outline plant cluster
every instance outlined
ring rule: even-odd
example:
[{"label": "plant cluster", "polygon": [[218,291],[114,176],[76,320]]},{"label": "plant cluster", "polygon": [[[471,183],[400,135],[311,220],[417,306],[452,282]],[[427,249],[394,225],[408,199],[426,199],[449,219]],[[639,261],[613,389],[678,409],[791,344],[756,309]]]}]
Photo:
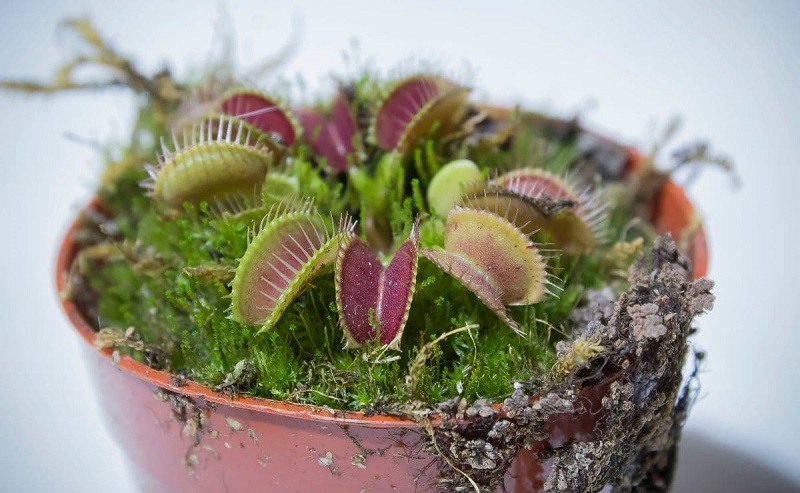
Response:
[{"label": "plant cluster", "polygon": [[403,413],[457,396],[497,403],[512,392],[515,384],[563,378],[604,347],[587,343],[585,353],[557,363],[556,342],[569,338],[583,308],[598,292],[627,290],[626,271],[654,236],[653,227],[638,218],[642,192],[621,169],[589,157],[576,124],[554,122],[535,114],[486,107],[470,101],[470,88],[439,74],[423,73],[388,79],[370,71],[341,80],[332,97],[315,105],[291,104],[278,92],[263,92],[216,72],[199,82],[179,83],[166,72],[148,79],[108,48],[86,23],[79,28],[100,54],[92,61],[108,67],[143,96],[132,139],[108,165],[98,192],[98,207],[85,214],[84,246],[74,264],[72,282],[90,286],[90,292],[67,289],[98,324],[98,343],[221,391],[346,409]]}]

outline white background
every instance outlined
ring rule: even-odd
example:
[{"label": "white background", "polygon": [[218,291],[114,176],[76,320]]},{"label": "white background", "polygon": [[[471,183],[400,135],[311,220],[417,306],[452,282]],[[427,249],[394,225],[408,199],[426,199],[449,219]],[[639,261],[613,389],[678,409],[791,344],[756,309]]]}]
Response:
[{"label": "white background", "polygon": [[[798,226],[800,174],[800,1],[642,2],[303,2],[229,1],[225,11],[237,34],[236,58],[245,68],[281,49],[299,24],[302,40],[296,55],[283,70],[289,77],[301,72],[312,88],[331,88],[330,70],[341,66],[341,54],[358,38],[362,57],[383,68],[414,67],[413,60],[427,60],[476,87],[476,97],[498,103],[521,103],[567,116],[579,114],[594,128],[646,149],[674,114],[686,122],[677,141],[706,138],[736,161],[742,186],[736,191],[729,176],[709,169],[693,185],[690,193],[706,219],[712,252],[711,277],[717,281],[717,308],[702,320],[697,345],[709,351],[702,396],[688,424],[677,491],[787,491],[800,489],[800,421],[797,417],[800,356]],[[120,450],[106,436],[79,352],[79,339],[72,334],[57,305],[52,272],[58,239],[80,205],[90,197],[101,165],[93,149],[64,137],[68,133],[99,142],[126,136],[134,103],[125,91],[52,97],[0,94],[0,218],[4,240],[0,260],[0,383],[4,400],[0,407],[0,492],[131,491]],[[184,0],[167,2],[141,1],[115,6],[105,1],[4,1],[0,10],[0,78],[45,77],[70,54],[71,37],[56,29],[61,18],[89,14],[122,52],[132,55],[151,71],[169,62],[180,75],[201,64],[211,50],[215,23],[222,17],[218,4]]]}]

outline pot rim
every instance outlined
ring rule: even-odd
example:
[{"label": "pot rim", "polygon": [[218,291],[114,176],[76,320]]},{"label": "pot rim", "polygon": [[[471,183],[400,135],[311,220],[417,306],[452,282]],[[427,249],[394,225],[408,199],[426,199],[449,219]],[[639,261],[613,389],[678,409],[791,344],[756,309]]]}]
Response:
[{"label": "pot rim", "polygon": [[[368,415],[360,411],[350,411],[248,396],[230,396],[188,379],[181,385],[175,384],[175,374],[166,371],[154,369],[127,355],[121,355],[116,363],[112,360],[113,348],[99,349],[94,345],[97,334],[87,321],[75,302],[64,298],[62,294],[73,260],[79,250],[74,238],[81,225],[81,218],[84,211],[99,208],[99,201],[96,197],[86,205],[72,222],[64,236],[57,256],[55,286],[64,312],[75,329],[91,350],[95,351],[110,364],[133,377],[162,389],[211,402],[239,409],[321,422],[333,422],[340,425],[356,425],[383,428],[422,428],[417,421],[404,417],[382,414]],[[706,237],[701,225],[695,233],[692,246],[696,257],[694,271],[694,278],[705,276],[708,259]],[[681,187],[668,180],[664,189],[675,209],[689,217],[694,212],[694,208]],[[634,148],[627,148],[632,170],[638,168],[644,158]],[[435,414],[427,416],[433,424],[441,423],[441,417]]]}]

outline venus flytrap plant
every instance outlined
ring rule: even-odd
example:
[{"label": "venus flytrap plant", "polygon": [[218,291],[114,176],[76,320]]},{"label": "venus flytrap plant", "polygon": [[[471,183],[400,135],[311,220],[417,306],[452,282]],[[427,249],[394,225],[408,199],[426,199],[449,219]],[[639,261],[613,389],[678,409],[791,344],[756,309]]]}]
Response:
[{"label": "venus flytrap plant", "polygon": [[[195,211],[177,223],[205,227],[204,213],[233,233],[238,227],[250,232],[242,256],[186,265],[179,272],[198,283],[230,282],[229,305],[222,310],[254,340],[239,343],[259,347],[266,332],[291,330],[295,343],[289,353],[307,351],[305,346],[315,340],[315,319],[324,316],[341,328],[338,339],[325,331],[325,345],[340,344],[340,349],[327,348],[331,363],[348,352],[373,351],[377,347],[397,351],[396,356],[363,360],[388,365],[403,364],[413,357],[420,368],[413,338],[448,327],[420,324],[419,310],[432,310],[430,287],[415,300],[420,255],[426,259],[427,284],[444,275],[439,283],[461,297],[476,296],[492,315],[469,313],[460,323],[486,331],[484,337],[505,338],[490,327],[508,325],[515,345],[537,340],[536,327],[554,327],[547,314],[535,310],[533,317],[506,307],[543,304],[555,289],[547,257],[541,256],[538,236],[550,240],[561,211],[584,211],[588,202],[553,176],[534,168],[491,177],[493,168],[465,159],[451,159],[471,149],[470,139],[491,142],[492,131],[483,125],[478,136],[472,134],[488,116],[480,111],[468,117],[467,89],[439,76],[418,75],[396,83],[389,82],[371,120],[368,139],[362,139],[351,97],[343,88],[337,91],[328,113],[302,108],[294,111],[264,93],[246,88],[227,89],[204,106],[220,112],[193,124],[182,144],[175,138],[173,150],[164,144],[159,167],[150,169],[153,202],[172,211],[169,220],[180,218],[182,207]],[[459,343],[457,333],[438,344],[447,352]],[[563,227],[565,239],[583,234],[579,227]],[[314,299],[315,315],[298,308]],[[582,239],[577,242],[585,251],[596,245]],[[413,321],[409,340],[405,337],[407,321]],[[511,125],[494,125],[497,131],[507,132]],[[331,389],[320,389],[320,395],[339,394]],[[540,366],[539,361],[527,360],[524,365]],[[342,217],[337,230],[331,218]],[[413,223],[407,236],[399,232]],[[538,180],[551,186],[529,185]],[[578,252],[567,245],[567,255]],[[480,343],[471,332],[472,345]],[[474,379],[473,371],[460,371]],[[439,357],[427,351],[425,358]]]},{"label": "venus flytrap plant", "polygon": [[[189,378],[231,398],[237,394],[414,418],[430,435],[422,447],[441,461],[439,486],[448,491],[496,491],[522,447],[544,450],[552,458],[553,488],[581,477],[581,491],[598,491],[607,485],[664,484],[663,464],[669,466],[691,396],[678,392],[692,318],[711,307],[710,280],[690,280],[691,262],[677,250],[683,244],[705,248],[696,219],[669,216],[669,205],[690,206],[664,191],[669,174],[631,158],[632,151],[582,130],[577,123],[471,103],[469,89],[441,75],[423,74],[390,81],[371,71],[339,80],[334,96],[314,109],[241,84],[226,67],[212,67],[207,79],[183,84],[164,71],[149,78],[110,48],[86,21],[73,22],[90,52],[63,66],[53,83],[0,83],[2,87],[37,92],[124,84],[143,96],[129,146],[105,171],[95,206],[88,209],[71,247],[78,247],[62,293],[97,330],[98,347],[127,354],[156,369],[171,371],[181,383]],[[73,81],[74,68],[88,64],[106,68],[112,76],[95,84]],[[714,161],[703,147],[679,157],[678,167],[697,159]],[[540,440],[553,431],[567,441],[562,447]],[[679,246],[659,231],[674,231]],[[591,426],[574,434],[569,426]],[[427,417],[441,415],[436,425]]]},{"label": "venus flytrap plant", "polygon": [[[554,176],[532,169],[503,174],[487,182],[487,172],[468,159],[456,160],[442,166],[436,141],[448,136],[449,144],[468,137],[477,125],[467,118],[467,90],[442,77],[420,75],[395,83],[378,105],[369,130],[369,140],[376,146],[361,152],[359,131],[348,99],[340,89],[333,102],[330,120],[317,111],[300,109],[297,117],[263,93],[243,88],[225,91],[215,106],[224,115],[203,120],[182,150],[176,142],[174,153],[164,147],[164,162],[154,174],[154,198],[175,208],[181,199],[197,205],[212,201],[212,211],[223,215],[226,221],[248,223],[251,232],[245,254],[239,259],[231,285],[231,319],[258,328],[257,334],[275,328],[291,303],[312,287],[312,278],[334,269],[336,310],[346,346],[354,349],[372,341],[396,350],[401,350],[403,330],[413,305],[419,255],[426,258],[471,293],[519,336],[527,332],[508,312],[506,305],[531,305],[543,301],[555,285],[532,237],[545,230],[550,238],[564,239],[567,252],[576,252],[569,242],[584,232],[564,217],[563,210],[584,210],[587,203]],[[429,208],[437,215],[421,220],[427,230],[441,230],[442,243],[420,245],[420,218],[416,220],[409,236],[397,246],[390,215],[410,213],[409,199],[421,213]],[[350,184],[341,200],[332,201],[323,192],[333,182],[316,176],[300,152],[290,159],[293,147],[307,142],[331,178],[347,170]],[[355,221],[344,219],[337,232],[310,201],[296,202],[302,197],[317,197],[326,214],[343,214],[356,207],[366,242],[357,234]],[[240,156],[263,156],[264,166],[248,173],[248,161]],[[185,177],[179,193],[158,183],[172,184],[173,176]],[[374,169],[355,167],[356,162],[371,154]],[[252,199],[229,199],[249,187],[253,187]],[[411,181],[412,197],[405,200],[407,177],[422,173]],[[214,267],[198,266],[184,271],[195,276]],[[583,237],[576,241],[584,251],[594,245]],[[220,152],[226,144],[236,146],[236,152]],[[395,252],[385,267],[380,256]],[[416,167],[406,165],[411,153]],[[304,132],[294,122],[301,121]]]},{"label": "venus flytrap plant", "polygon": [[[407,409],[406,378],[414,367],[414,398],[431,406],[461,391],[466,398],[503,399],[514,381],[545,377],[556,361],[556,343],[574,328],[573,312],[584,305],[587,290],[610,285],[619,293],[628,286],[621,273],[647,250],[638,239],[647,228],[628,229],[638,191],[617,181],[614,194],[603,195],[603,183],[585,189],[563,175],[593,179],[575,170],[581,157],[570,139],[576,130],[552,132],[552,120],[515,111],[498,111],[471,103],[469,89],[441,75],[420,74],[389,81],[371,72],[340,80],[332,97],[312,109],[242,84],[226,71],[186,85],[161,74],[149,80],[116,56],[101,58],[147,97],[137,120],[129,156],[111,164],[100,195],[109,215],[96,235],[98,246],[85,248],[73,273],[102,294],[95,309],[104,326],[135,327],[144,345],[169,344],[168,363],[200,382],[220,386],[240,360],[257,361],[249,392],[265,397],[293,398],[300,402],[361,408],[379,402],[400,413]],[[100,52],[112,53],[86,23],[76,24]],[[143,169],[140,163],[148,152],[158,163]],[[362,379],[328,378],[360,371]],[[45,90],[45,85],[19,84],[8,86]],[[374,352],[392,351],[384,358],[365,357]],[[146,148],[147,142],[162,143],[160,149]]]}]

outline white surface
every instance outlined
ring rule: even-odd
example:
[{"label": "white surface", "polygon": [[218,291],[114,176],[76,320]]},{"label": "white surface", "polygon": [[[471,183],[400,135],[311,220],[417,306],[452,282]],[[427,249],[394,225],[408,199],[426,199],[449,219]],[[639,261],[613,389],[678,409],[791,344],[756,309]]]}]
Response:
[{"label": "white surface", "polygon": [[[706,138],[736,161],[743,186],[734,192],[729,178],[714,170],[704,173],[691,192],[706,221],[712,252],[711,277],[717,281],[717,308],[702,321],[697,345],[709,351],[702,395],[687,426],[691,433],[679,484],[681,491],[703,490],[689,479],[726,475],[725,470],[765,475],[764,469],[738,467],[765,461],[800,483],[800,423],[797,419],[800,336],[796,313],[799,270],[796,254],[800,144],[800,55],[800,2],[780,2],[539,2],[402,2],[320,2],[297,5],[284,2],[235,1],[226,9],[238,34],[237,58],[246,66],[278,50],[291,36],[292,19],[301,19],[303,42],[284,74],[302,73],[312,87],[330,87],[329,70],[341,67],[341,54],[355,37],[360,40],[362,58],[374,58],[383,69],[416,59],[432,60],[449,74],[475,74],[467,80],[495,103],[523,102],[569,116],[578,112],[597,128],[636,144],[650,145],[653,126],[663,128],[673,114],[684,117],[683,141]],[[69,218],[90,195],[100,164],[93,150],[64,138],[65,132],[100,141],[126,134],[133,102],[124,91],[35,98],[0,93],[0,173],[3,241],[0,269],[5,279],[0,285],[0,383],[5,398],[0,410],[0,492],[128,491],[122,457],[102,427],[79,353],[79,344],[60,313],[53,288],[52,269],[57,242]],[[168,2],[141,1],[118,7],[101,1],[4,1],[0,21],[0,77],[45,77],[70,54],[69,37],[55,32],[61,18],[89,14],[118,47],[152,69],[169,60],[179,73],[205,60],[220,11],[216,4],[183,0]],[[703,457],[739,457],[712,467]],[[727,490],[746,491],[745,480]],[[720,456],[717,443],[732,449]]]}]

